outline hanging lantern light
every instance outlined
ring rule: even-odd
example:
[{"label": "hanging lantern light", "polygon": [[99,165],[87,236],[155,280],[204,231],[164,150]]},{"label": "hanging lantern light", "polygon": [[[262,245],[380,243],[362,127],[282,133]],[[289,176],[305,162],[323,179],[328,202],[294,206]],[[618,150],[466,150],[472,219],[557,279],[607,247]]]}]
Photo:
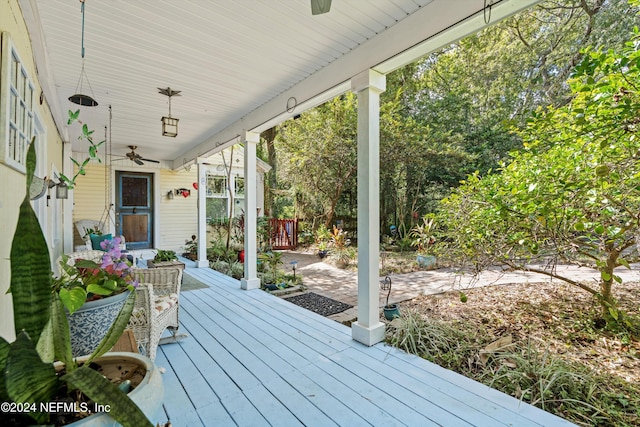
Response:
[{"label": "hanging lantern light", "polygon": [[56,198],[59,199],[67,199],[68,197],[68,188],[67,184],[63,181],[60,181],[56,186]]},{"label": "hanging lantern light", "polygon": [[160,94],[168,96],[169,100],[169,112],[168,116],[164,116],[161,118],[162,126],[162,135],[170,137],[176,137],[178,133],[178,123],[179,119],[171,117],[171,96],[180,96],[181,91],[177,91],[173,90],[169,87],[165,88],[166,89],[158,88]]},{"label": "hanging lantern light", "polygon": [[81,5],[82,21],[81,55],[82,61],[81,71],[78,83],[76,87],[76,93],[67,99],[73,103],[83,106],[93,107],[98,105],[98,102],[91,96],[82,93],[83,82],[86,78],[86,81],[92,96],[93,92],[89,80],[86,74],[84,61],[85,55],[84,41],[85,15],[85,0],[80,0]]}]

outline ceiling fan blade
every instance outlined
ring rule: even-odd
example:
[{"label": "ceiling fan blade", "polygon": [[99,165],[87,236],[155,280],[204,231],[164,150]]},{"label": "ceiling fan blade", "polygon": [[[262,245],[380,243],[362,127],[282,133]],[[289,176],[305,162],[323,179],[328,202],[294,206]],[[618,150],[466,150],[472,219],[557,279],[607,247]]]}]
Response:
[{"label": "ceiling fan blade", "polygon": [[140,165],[144,165],[144,164],[140,159],[136,158],[133,158],[135,159],[131,159],[137,164]]},{"label": "ceiling fan blade", "polygon": [[160,163],[160,161],[151,159],[143,158],[140,157],[140,160],[144,160],[144,161],[156,163]]}]

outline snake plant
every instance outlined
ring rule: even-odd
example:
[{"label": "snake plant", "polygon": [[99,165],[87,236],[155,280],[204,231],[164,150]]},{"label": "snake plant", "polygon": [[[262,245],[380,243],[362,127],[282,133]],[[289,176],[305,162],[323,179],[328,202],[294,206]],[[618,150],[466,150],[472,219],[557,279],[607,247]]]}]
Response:
[{"label": "snake plant", "polygon": [[[10,254],[11,277],[10,288],[13,305],[16,340],[10,343],[0,337],[0,401],[17,403],[23,408],[30,408],[27,414],[0,413],[0,425],[24,425],[52,423],[50,413],[38,411],[42,405],[75,395],[78,390],[97,403],[110,406],[110,415],[124,426],[152,426],[133,401],[114,384],[89,367],[90,362],[108,351],[116,342],[126,327],[133,308],[135,293],[131,293],[117,319],[100,345],[82,366],[77,365],[71,354],[70,335],[66,314],[58,294],[52,290],[52,279],[48,246],[30,202],[28,190],[32,182],[36,162],[35,139],[31,142],[27,155],[27,192],[21,205]],[[63,375],[55,370],[54,361],[63,362],[65,371]]]}]

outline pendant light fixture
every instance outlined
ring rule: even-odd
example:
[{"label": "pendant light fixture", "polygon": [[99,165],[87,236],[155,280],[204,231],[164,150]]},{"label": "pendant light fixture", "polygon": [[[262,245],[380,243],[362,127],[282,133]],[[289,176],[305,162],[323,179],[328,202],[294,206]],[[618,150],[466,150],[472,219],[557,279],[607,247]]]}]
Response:
[{"label": "pendant light fixture", "polygon": [[[85,49],[84,46],[85,10],[85,0],[79,0],[81,4],[82,22],[81,54],[82,62],[80,77],[76,89],[75,94],[68,98],[71,102],[79,105],[92,107],[98,105],[98,103],[93,97],[93,92],[84,68]],[[85,78],[92,96],[87,95],[82,93],[83,81]]]},{"label": "pendant light fixture", "polygon": [[159,93],[169,97],[169,112],[168,116],[164,116],[161,118],[162,126],[162,135],[170,137],[176,137],[178,133],[178,123],[179,119],[171,117],[171,96],[180,96],[181,91],[177,91],[173,90],[169,87],[166,88],[158,88]]},{"label": "pendant light fixture", "polygon": [[312,15],[316,15],[328,13],[330,11],[331,5],[331,0],[311,0],[311,3]]}]

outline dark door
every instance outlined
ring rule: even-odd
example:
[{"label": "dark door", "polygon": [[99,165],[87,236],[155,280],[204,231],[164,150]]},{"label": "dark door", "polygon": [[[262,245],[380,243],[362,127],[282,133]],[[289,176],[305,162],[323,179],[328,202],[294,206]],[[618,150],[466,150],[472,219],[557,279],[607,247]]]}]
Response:
[{"label": "dark door", "polygon": [[152,234],[153,224],[153,208],[152,204],[153,174],[129,172],[119,172],[115,173],[117,185],[116,192],[116,199],[117,233],[124,236],[127,244],[127,248],[131,250],[153,248]]}]

